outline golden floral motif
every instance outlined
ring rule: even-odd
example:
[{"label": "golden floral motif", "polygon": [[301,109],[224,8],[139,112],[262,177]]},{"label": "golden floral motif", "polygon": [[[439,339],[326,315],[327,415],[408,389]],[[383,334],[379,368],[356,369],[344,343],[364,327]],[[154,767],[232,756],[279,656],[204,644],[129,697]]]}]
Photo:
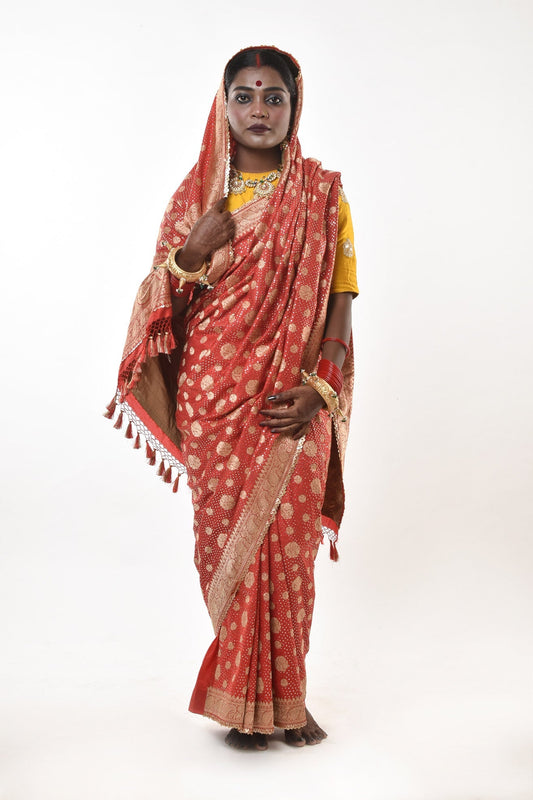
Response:
[{"label": "golden floral motif", "polygon": [[287,660],[284,656],[277,656],[274,662],[276,670],[280,672],[284,672],[288,669],[289,664]]},{"label": "golden floral motif", "polygon": [[348,258],[353,258],[354,254],[354,248],[352,243],[350,239],[346,238],[343,244],[343,254]]},{"label": "golden floral motif", "polygon": [[287,556],[291,558],[295,558],[299,555],[300,551],[300,547],[297,542],[293,541],[287,544],[284,549]]}]

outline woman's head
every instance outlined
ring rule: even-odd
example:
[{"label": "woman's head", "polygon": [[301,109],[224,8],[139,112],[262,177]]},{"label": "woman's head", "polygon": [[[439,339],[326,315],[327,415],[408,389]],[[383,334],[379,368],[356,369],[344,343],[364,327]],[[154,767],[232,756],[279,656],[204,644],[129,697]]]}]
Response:
[{"label": "woman's head", "polygon": [[286,56],[274,50],[266,48],[252,48],[240,52],[229,61],[224,74],[228,118],[232,135],[237,143],[252,150],[265,150],[278,147],[290,132],[296,107],[297,93],[295,78],[298,73],[298,66]]},{"label": "woman's head", "polygon": [[272,68],[278,73],[289,93],[291,101],[291,107],[294,111],[297,95],[296,79],[299,70],[295,62],[286,55],[274,49],[258,47],[242,50],[232,57],[225,67],[224,76],[224,83],[227,98],[229,88],[239,71],[245,68],[266,66]]}]

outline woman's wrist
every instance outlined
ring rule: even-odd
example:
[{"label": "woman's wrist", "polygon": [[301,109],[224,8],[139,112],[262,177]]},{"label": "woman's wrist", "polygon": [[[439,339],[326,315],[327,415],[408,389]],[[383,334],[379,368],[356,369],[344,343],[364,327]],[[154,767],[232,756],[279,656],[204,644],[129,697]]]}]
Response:
[{"label": "woman's wrist", "polygon": [[304,388],[311,390],[313,393],[314,398],[316,398],[317,403],[318,407],[318,411],[324,408],[327,408],[327,404],[324,398],[316,388],[310,384],[304,386]]},{"label": "woman's wrist", "polygon": [[206,260],[208,254],[204,255],[198,253],[187,249],[187,243],[184,247],[177,251],[174,258],[177,265],[186,272],[195,272],[200,269],[202,265]]},{"label": "woman's wrist", "polygon": [[318,376],[316,372],[307,373],[303,368],[301,371],[303,385],[311,386],[322,398],[327,408],[329,416],[333,419],[337,414],[342,421],[347,421],[340,409],[339,402],[339,396],[325,380]]}]

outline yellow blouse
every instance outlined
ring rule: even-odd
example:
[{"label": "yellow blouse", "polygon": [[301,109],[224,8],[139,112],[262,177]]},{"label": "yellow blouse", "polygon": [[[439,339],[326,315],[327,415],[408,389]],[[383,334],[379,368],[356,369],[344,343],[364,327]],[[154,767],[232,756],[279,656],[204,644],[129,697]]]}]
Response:
[{"label": "yellow blouse", "polygon": [[[339,193],[339,211],[337,245],[334,269],[332,278],[331,293],[352,292],[354,296],[358,294],[358,289],[356,273],[356,257],[353,243],[354,234],[350,208],[342,189]],[[253,187],[246,187],[244,192],[239,194],[229,193],[226,204],[226,209],[232,213],[246,203],[253,200]],[[249,180],[259,179],[268,173],[243,173],[242,174],[244,181]],[[277,179],[271,183],[276,187]]]}]

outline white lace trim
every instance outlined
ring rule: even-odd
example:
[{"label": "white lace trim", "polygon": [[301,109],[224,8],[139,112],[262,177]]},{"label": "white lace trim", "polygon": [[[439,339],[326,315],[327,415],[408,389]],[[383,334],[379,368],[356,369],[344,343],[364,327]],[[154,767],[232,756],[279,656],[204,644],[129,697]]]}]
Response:
[{"label": "white lace trim", "polygon": [[155,451],[161,456],[161,459],[167,461],[172,468],[176,469],[179,475],[186,474],[187,470],[184,464],[177,460],[151,432],[142,421],[127,402],[117,402],[117,410],[125,413],[131,423],[135,426],[137,433],[141,435],[151,447]]},{"label": "white lace trim", "polygon": [[338,534],[332,529],[324,525],[322,527],[322,534],[328,538],[331,542],[335,543],[338,539]]}]

